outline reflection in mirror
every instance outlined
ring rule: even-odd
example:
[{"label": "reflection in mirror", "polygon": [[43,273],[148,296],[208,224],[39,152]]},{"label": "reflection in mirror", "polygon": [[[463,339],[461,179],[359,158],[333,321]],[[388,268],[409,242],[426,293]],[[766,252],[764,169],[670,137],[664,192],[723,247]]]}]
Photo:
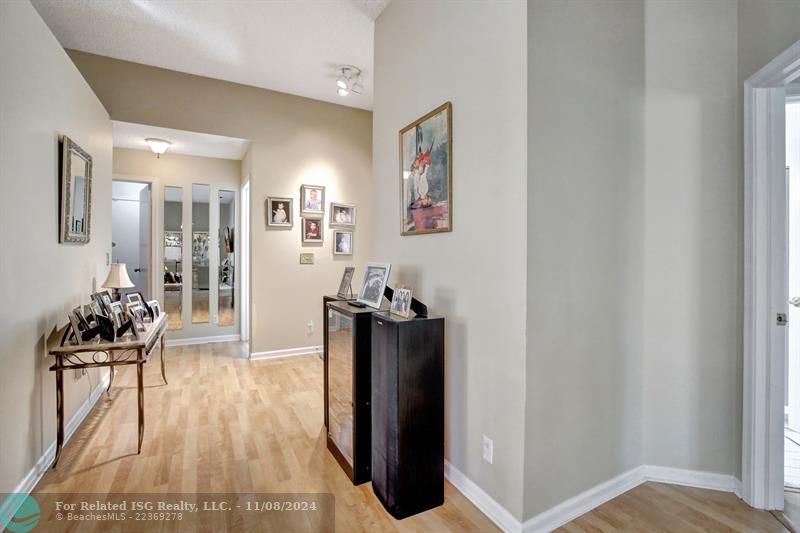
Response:
[{"label": "reflection in mirror", "polygon": [[164,187],[164,310],[168,315],[168,329],[182,329],[182,289],[183,285],[182,268],[183,235],[182,216],[182,187]]},{"label": "reflection in mirror", "polygon": [[83,150],[68,137],[64,136],[62,143],[62,161],[60,195],[61,193],[60,242],[88,243],[90,238],[92,159],[90,155]]},{"label": "reflection in mirror", "polygon": [[209,293],[210,249],[209,244],[209,219],[210,185],[192,184],[192,191],[192,319],[192,323],[208,323],[210,310]]},{"label": "reflection in mirror", "polygon": [[234,297],[235,287],[235,262],[234,243],[235,221],[235,193],[231,191],[221,191],[219,193],[219,262],[218,325],[223,326],[229,326],[234,325],[235,317],[235,301]]}]

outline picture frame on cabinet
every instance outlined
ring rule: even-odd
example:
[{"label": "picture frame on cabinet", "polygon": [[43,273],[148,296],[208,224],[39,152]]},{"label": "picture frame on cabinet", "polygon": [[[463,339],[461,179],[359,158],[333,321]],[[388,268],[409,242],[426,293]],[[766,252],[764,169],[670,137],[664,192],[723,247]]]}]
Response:
[{"label": "picture frame on cabinet", "polygon": [[380,309],[391,268],[390,263],[384,263],[370,262],[367,265],[361,288],[358,294],[357,301],[374,308]]}]

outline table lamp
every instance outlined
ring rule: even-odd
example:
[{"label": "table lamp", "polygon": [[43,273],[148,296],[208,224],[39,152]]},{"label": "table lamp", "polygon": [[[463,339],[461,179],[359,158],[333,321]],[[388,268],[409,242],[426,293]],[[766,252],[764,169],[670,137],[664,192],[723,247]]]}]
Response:
[{"label": "table lamp", "polygon": [[115,301],[119,301],[120,297],[119,288],[131,288],[135,286],[130,279],[127,271],[125,263],[112,263],[110,266],[110,270],[107,278],[101,287],[114,289],[114,293]]}]

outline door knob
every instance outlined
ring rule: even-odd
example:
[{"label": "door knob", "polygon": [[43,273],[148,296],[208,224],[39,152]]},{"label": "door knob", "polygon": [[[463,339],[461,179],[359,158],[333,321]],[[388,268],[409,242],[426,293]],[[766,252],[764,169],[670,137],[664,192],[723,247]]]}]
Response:
[{"label": "door knob", "polygon": [[791,298],[788,301],[789,304],[792,305],[796,307],[800,307],[800,297],[796,296]]}]

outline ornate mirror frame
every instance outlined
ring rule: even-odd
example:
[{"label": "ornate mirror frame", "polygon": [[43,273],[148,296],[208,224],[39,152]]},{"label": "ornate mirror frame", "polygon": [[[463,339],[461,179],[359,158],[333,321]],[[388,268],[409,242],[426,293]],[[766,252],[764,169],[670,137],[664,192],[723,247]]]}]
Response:
[{"label": "ornate mirror frame", "polygon": [[[59,242],[84,244],[90,242],[91,220],[92,157],[65,134],[62,138],[60,190]],[[83,234],[70,233],[70,222],[72,218],[72,170],[73,154],[85,162],[85,176],[86,180],[84,205],[86,230]]]}]

